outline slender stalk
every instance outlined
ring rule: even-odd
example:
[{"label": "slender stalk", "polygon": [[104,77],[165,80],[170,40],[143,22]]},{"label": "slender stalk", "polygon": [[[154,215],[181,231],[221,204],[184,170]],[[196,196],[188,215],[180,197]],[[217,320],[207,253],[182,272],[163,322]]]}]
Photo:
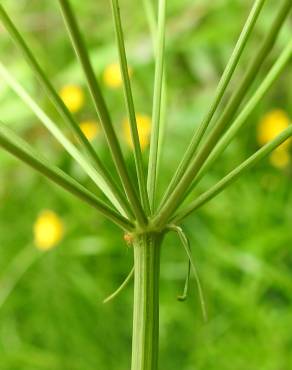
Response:
[{"label": "slender stalk", "polygon": [[[42,69],[36,60],[28,46],[1,4],[0,5],[0,19],[13,40],[22,52],[28,63],[52,102],[60,114],[82,144],[89,157],[93,160],[100,175],[104,180],[110,190],[118,197],[121,193],[117,186],[92,146],[80,128],[78,124],[58,94]],[[124,207],[125,210],[129,218],[132,218],[132,214],[128,207]],[[124,199],[122,204],[126,205],[126,200]]]},{"label": "slender stalk", "polygon": [[95,208],[106,217],[125,230],[130,231],[132,230],[134,225],[128,220],[119,214],[97,197],[81,185],[75,180],[56,167],[51,165],[44,159],[37,154],[28,144],[15,134],[7,127],[0,123],[0,146],[22,161],[26,163],[45,176],[63,188]]},{"label": "slender stalk", "polygon": [[145,169],[144,170],[143,160],[137,125],[136,116],[132,92],[128,69],[128,65],[125,47],[124,40],[123,32],[118,0],[111,0],[112,9],[115,26],[116,35],[119,53],[121,71],[123,80],[124,90],[125,99],[128,113],[131,132],[132,140],[134,148],[134,155],[137,175],[140,193],[141,200],[145,210],[149,215],[150,209],[148,196],[147,191]]},{"label": "slender stalk", "polygon": [[63,17],[74,49],[85,74],[90,92],[97,112],[104,132],[117,170],[131,206],[139,224],[143,225],[147,224],[147,219],[138,198],[128,173],[120,145],[119,144],[107,107],[91,64],[87,50],[76,19],[70,5],[69,1],[65,0],[59,0],[59,2]]},{"label": "slender stalk", "polygon": [[17,81],[2,63],[0,61],[0,75],[29,108],[30,108],[48,130],[80,166],[97,186],[107,197],[120,213],[131,218],[132,214],[128,203],[120,191],[118,187],[112,187],[112,183],[106,182],[103,177],[82,154],[66,137],[58,127],[46,114],[26,91]]},{"label": "slender stalk", "polygon": [[236,91],[231,98],[224,111],[195,158],[191,162],[178,184],[158,213],[154,221],[159,225],[165,224],[174,211],[183,200],[189,187],[215,145],[225,128],[231,121],[235,113],[257,74],[260,67],[265,60],[267,56],[274,44],[284,21],[288,15],[292,5],[291,0],[284,0],[282,3],[278,13],[270,29],[258,51],[247,70],[247,71]]},{"label": "slender stalk", "polygon": [[134,258],[135,272],[134,295],[133,330],[132,345],[132,370],[158,370],[158,353],[159,331],[159,284],[160,262],[160,253],[162,238],[161,234],[142,234],[135,239],[134,244]]},{"label": "slender stalk", "polygon": [[103,302],[104,304],[109,302],[116,298],[128,285],[132,279],[134,275],[134,267],[133,267],[130,272],[120,286],[111,294],[103,300]]},{"label": "slender stalk", "polygon": [[194,211],[209,201],[222,191],[228,186],[238,179],[241,175],[254,166],[266,156],[288,139],[292,136],[292,126],[290,126],[279,135],[273,140],[264,146],[226,176],[210,189],[201,195],[187,206],[176,214],[170,222],[179,223],[186,217]]},{"label": "slender stalk", "polygon": [[211,104],[209,110],[193,136],[188,148],[167,189],[161,203],[163,204],[178,182],[194,155],[220,103],[228,85],[238,64],[243,51],[252,32],[261,11],[266,0],[256,0],[251,10],[230,58],[223,73],[218,85],[213,102]]},{"label": "slender stalk", "polygon": [[[174,231],[178,236],[189,260],[189,263],[192,269],[197,286],[198,290],[198,293],[202,311],[202,314],[205,322],[207,322],[208,318],[207,310],[206,308],[206,304],[200,279],[199,275],[198,270],[194,261],[192,254],[189,240],[183,230],[183,229],[176,225],[172,224],[173,225],[168,225],[168,229]],[[185,294],[181,298],[185,298],[187,293],[188,283],[189,277],[187,277],[185,289]]]},{"label": "slender stalk", "polygon": [[244,108],[221,139],[217,144],[204,164],[196,177],[189,190],[188,193],[192,191],[212,165],[218,158],[226,148],[242,127],[247,121],[250,115],[280,75],[291,59],[292,53],[292,41],[290,41],[265,78],[259,87],[252,96],[246,104]]},{"label": "slender stalk", "polygon": [[166,12],[166,0],[159,0],[158,23],[158,37],[156,45],[156,61],[154,85],[153,105],[152,120],[152,127],[150,144],[150,148],[148,169],[147,186],[149,197],[151,213],[154,212],[157,177],[158,158],[159,146],[160,128],[161,108],[164,66],[165,54],[165,34]]},{"label": "slender stalk", "polygon": [[186,277],[185,282],[184,289],[182,294],[177,296],[177,300],[181,302],[185,302],[188,297],[189,287],[190,280],[191,266],[190,260],[188,260],[188,264]]},{"label": "slender stalk", "polygon": [[[166,125],[166,114],[167,92],[167,86],[166,69],[164,64],[162,87],[161,107],[160,112],[160,122],[158,144],[158,151],[157,172],[159,173],[160,166],[162,157],[162,150],[164,142],[165,137]],[[157,28],[157,24],[153,4],[151,0],[143,0],[143,4],[149,28],[151,35],[154,52],[154,54],[158,51],[156,46],[158,42],[157,33],[158,35]]]}]

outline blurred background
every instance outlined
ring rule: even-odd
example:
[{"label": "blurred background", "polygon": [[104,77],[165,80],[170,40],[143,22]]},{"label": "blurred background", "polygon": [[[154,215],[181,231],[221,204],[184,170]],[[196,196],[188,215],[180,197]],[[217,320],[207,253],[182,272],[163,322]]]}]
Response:
[{"label": "blurred background", "polygon": [[[72,197],[0,149],[0,370],[124,370],[130,367],[132,312],[132,284],[112,302],[105,305],[101,301],[119,286],[132,266],[132,252],[123,239],[123,234],[93,210]],[[183,250],[175,236],[167,236],[163,248],[161,276],[160,368],[170,370],[287,370],[292,368],[292,229],[292,162],[289,143],[248,173],[238,182],[187,219],[183,226],[190,239],[204,289],[209,313],[208,324],[203,322],[194,281],[188,300],[183,303],[177,301],[177,296],[182,293],[187,265]],[[189,141],[191,135],[210,105],[217,84],[253,2],[249,0],[169,0],[167,26],[167,77],[166,132],[159,178],[160,193],[165,189]],[[69,43],[56,0],[1,0],[19,28],[64,101],[109,168],[113,168],[84,80]],[[72,1],[88,44],[96,74],[101,84],[130,168],[134,168],[120,77],[109,1]],[[292,73],[290,64],[251,116],[248,123],[197,188],[192,197],[207,189],[289,123],[292,115]],[[147,160],[152,97],[154,64],[151,37],[142,4],[128,0],[121,0],[127,50],[143,151]],[[0,79],[0,120],[9,125],[49,160],[90,188],[97,191],[82,171],[6,84]],[[56,123],[74,140],[5,30],[0,28],[0,59]],[[275,1],[268,1],[265,7],[220,109],[238,82],[270,25],[275,12]],[[264,64],[250,92],[256,88],[291,36],[291,18],[285,25],[273,50]]]}]

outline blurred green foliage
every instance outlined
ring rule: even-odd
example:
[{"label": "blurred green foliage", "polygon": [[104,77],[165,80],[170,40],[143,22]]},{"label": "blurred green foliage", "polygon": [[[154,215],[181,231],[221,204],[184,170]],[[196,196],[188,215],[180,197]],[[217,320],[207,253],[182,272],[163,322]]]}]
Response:
[{"label": "blurred green foliage", "polygon": [[[131,268],[132,253],[123,240],[123,234],[89,208],[54,186],[0,150],[0,290],[16,275],[12,267],[17,262],[18,269],[25,268],[26,256],[33,256],[34,260],[0,308],[0,370],[65,370],[128,369],[130,362],[132,285],[115,300],[107,305],[101,303],[103,298],[118,286]],[[171,370],[287,370],[292,368],[292,250],[292,221],[291,164],[284,170],[274,169],[267,160],[185,222],[185,230],[190,237],[207,299],[210,322],[203,324],[196,290],[192,289],[189,300],[182,304],[175,299],[183,287],[187,262],[175,236],[167,236],[163,249],[161,285],[161,345],[160,368]],[[161,192],[165,189],[195,127],[208,107],[219,78],[252,3],[248,0],[220,0],[212,1],[170,0],[168,5],[167,46],[167,78],[168,82],[167,131],[159,181]],[[38,0],[2,0],[58,89],[66,83],[78,83],[85,86],[83,78],[67,38],[56,1]],[[150,115],[154,65],[151,41],[141,5],[129,0],[120,0],[130,64],[133,69],[133,83],[136,107],[139,112]],[[204,190],[256,149],[256,125],[263,114],[275,108],[284,109],[291,118],[292,75],[291,68],[286,71],[251,117],[250,122],[199,186],[198,192]],[[88,181],[77,167],[13,93],[1,81],[0,86],[1,121],[10,125],[52,161],[84,184]],[[96,72],[101,79],[104,67],[117,60],[109,2],[104,0],[84,2],[72,0],[87,40]],[[0,57],[53,118],[63,125],[20,54],[4,31],[0,28]],[[42,209],[52,209],[63,219],[66,229],[62,243],[50,252],[36,255],[33,239],[33,224]],[[273,13],[273,1],[269,1],[246,50],[229,92],[240,77],[269,24]],[[125,116],[122,90],[109,90],[105,85],[106,96],[131,169],[134,161],[122,135],[121,122]],[[289,38],[289,25],[286,24],[274,50],[261,72],[262,77]],[[85,107],[77,115],[78,120],[96,118],[88,94]],[[112,167],[102,134],[94,141],[103,159]]]}]

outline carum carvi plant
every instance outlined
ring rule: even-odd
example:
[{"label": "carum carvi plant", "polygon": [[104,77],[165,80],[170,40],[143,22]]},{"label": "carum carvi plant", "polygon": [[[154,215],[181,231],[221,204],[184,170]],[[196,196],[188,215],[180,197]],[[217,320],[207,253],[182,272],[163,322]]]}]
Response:
[{"label": "carum carvi plant", "polygon": [[257,48],[253,51],[244,73],[234,86],[232,94],[226,98],[223,111],[219,107],[258,19],[267,0],[255,0],[252,7],[205,116],[196,129],[184,155],[180,162],[162,199],[158,199],[159,165],[163,149],[165,97],[166,82],[165,57],[166,0],[158,0],[157,13],[149,0],[143,2],[153,38],[155,65],[151,138],[148,164],[144,164],[140,145],[120,12],[119,0],[110,0],[124,90],[125,104],[128,115],[132,137],[136,179],[131,178],[113,124],[112,119],[89,57],[89,53],[80,30],[77,19],[69,0],[57,0],[59,5],[71,42],[83,72],[118,175],[119,183],[115,182],[107,165],[103,162],[54,88],[49,78],[36,59],[33,52],[1,4],[0,17],[3,25],[19,48],[50,99],[62,117],[78,139],[82,150],[65,136],[57,125],[17,81],[6,66],[0,63],[0,75],[33,112],[104,194],[107,200],[102,200],[70,176],[49,163],[24,141],[1,122],[0,127],[0,146],[94,208],[124,231],[126,240],[133,246],[134,267],[123,284],[107,301],[114,297],[134,275],[132,358],[131,370],[158,370],[159,324],[159,284],[161,247],[166,233],[176,232],[184,248],[189,264],[183,300],[187,292],[190,273],[192,269],[197,281],[204,316],[207,312],[188,240],[181,225],[184,219],[210,200],[285,141],[292,136],[292,125],[256,152],[204,193],[192,200],[191,192],[247,121],[253,111],[291,60],[292,44],[291,38],[255,91],[246,99],[248,92],[274,45],[292,6],[291,0],[274,1],[274,18]]}]

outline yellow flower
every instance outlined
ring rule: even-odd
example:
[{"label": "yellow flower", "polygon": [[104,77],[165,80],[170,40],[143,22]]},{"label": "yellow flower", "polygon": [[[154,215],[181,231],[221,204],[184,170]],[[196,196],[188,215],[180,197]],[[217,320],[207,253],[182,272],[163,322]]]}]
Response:
[{"label": "yellow flower", "polygon": [[[273,110],[267,113],[261,120],[258,126],[257,134],[257,138],[260,145],[264,145],[275,138],[278,135],[289,126],[289,118],[283,110],[277,109],[278,110]],[[282,144],[281,147],[288,147],[290,143],[290,140],[288,140]]]},{"label": "yellow flower", "polygon": [[[121,87],[123,82],[120,68],[119,63],[112,63],[107,66],[104,71],[103,76],[103,80],[105,85],[113,89],[115,89]],[[130,67],[128,70],[130,77],[132,74],[132,70]]]},{"label": "yellow flower", "polygon": [[[136,117],[138,132],[140,141],[141,149],[144,150],[149,145],[151,129],[151,119],[149,116],[141,114],[137,114]],[[132,148],[133,148],[133,146],[129,121],[130,120],[126,119],[123,122],[123,130],[126,141],[128,145]]]},{"label": "yellow flower", "polygon": [[35,246],[42,251],[46,251],[51,249],[59,243],[63,237],[64,233],[64,225],[62,221],[57,214],[50,210],[43,210],[38,217],[34,225],[34,238]]},{"label": "yellow flower", "polygon": [[283,168],[287,167],[290,162],[290,155],[286,148],[281,146],[282,147],[278,147],[270,156],[270,163],[275,167],[281,169],[285,169]]},{"label": "yellow flower", "polygon": [[66,85],[62,87],[59,93],[60,96],[66,106],[69,110],[70,112],[74,113],[80,110],[84,104],[84,95],[83,91],[80,86],[71,84],[70,85]]},{"label": "yellow flower", "polygon": [[100,129],[98,122],[97,122],[93,120],[85,120],[80,123],[80,127],[82,131],[86,137],[89,141],[93,141],[99,133]]}]

